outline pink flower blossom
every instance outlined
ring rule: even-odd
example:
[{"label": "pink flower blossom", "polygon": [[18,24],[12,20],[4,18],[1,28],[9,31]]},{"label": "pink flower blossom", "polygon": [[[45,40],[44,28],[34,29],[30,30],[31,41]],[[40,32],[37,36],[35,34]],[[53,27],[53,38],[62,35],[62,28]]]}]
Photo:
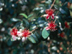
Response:
[{"label": "pink flower blossom", "polygon": [[52,22],[48,23],[48,27],[46,27],[46,30],[55,31],[56,29],[57,31],[55,22],[51,21]]},{"label": "pink flower blossom", "polygon": [[17,31],[17,35],[20,37],[21,37],[23,33],[21,31]]},{"label": "pink flower blossom", "polygon": [[26,37],[22,37],[22,42],[24,42],[27,38]]},{"label": "pink flower blossom", "polygon": [[13,40],[16,41],[16,36],[12,35]]}]

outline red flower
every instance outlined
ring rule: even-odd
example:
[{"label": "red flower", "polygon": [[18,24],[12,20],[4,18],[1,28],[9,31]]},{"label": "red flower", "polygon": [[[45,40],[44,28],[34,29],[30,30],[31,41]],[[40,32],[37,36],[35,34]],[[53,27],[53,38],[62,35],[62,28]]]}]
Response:
[{"label": "red flower", "polygon": [[29,31],[30,30],[26,30],[26,29],[22,31],[23,35],[21,36],[26,37],[30,34]]},{"label": "red flower", "polygon": [[53,9],[48,9],[44,12],[46,12],[46,14],[48,14],[46,18],[47,19],[51,16],[52,19],[54,19],[54,14],[52,13],[54,13]]},{"label": "red flower", "polygon": [[18,32],[17,28],[14,27],[11,31],[11,35],[17,36],[17,30]]},{"label": "red flower", "polygon": [[65,27],[68,28],[69,28],[69,26],[67,22],[65,22]]},{"label": "red flower", "polygon": [[[51,18],[54,19],[54,14],[53,15],[52,13]],[[48,18],[51,16],[47,15],[46,19],[50,19]]]},{"label": "red flower", "polygon": [[57,30],[56,27],[56,26],[55,22],[51,21],[52,22],[48,23],[48,27],[46,27],[46,30],[50,30],[53,31]]},{"label": "red flower", "polygon": [[63,32],[59,34],[60,37],[64,37],[64,32]]},{"label": "red flower", "polygon": [[48,9],[45,11],[46,13],[47,14],[50,16],[54,13],[53,9]]}]

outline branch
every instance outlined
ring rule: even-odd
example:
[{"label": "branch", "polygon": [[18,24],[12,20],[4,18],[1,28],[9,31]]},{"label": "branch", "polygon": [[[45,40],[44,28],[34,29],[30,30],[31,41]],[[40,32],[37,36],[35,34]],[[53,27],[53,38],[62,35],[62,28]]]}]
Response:
[{"label": "branch", "polygon": [[54,0],[50,8],[51,9],[53,7],[56,0]]},{"label": "branch", "polygon": [[38,27],[37,27],[33,30],[28,32],[30,33],[34,32],[37,28],[38,30]]},{"label": "branch", "polygon": [[31,33],[35,31],[37,28],[35,28],[35,29],[31,31]]}]

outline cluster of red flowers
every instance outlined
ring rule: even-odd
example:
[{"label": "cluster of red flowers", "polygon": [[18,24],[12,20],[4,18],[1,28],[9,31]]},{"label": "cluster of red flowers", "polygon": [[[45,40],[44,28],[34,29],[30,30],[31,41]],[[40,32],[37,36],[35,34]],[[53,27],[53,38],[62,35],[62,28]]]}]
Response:
[{"label": "cluster of red flowers", "polygon": [[[47,25],[46,30],[54,31],[58,29],[56,29],[57,24],[56,26],[55,22],[51,21],[52,22],[48,23],[48,27]],[[48,14],[46,18],[47,19],[49,19],[51,17],[53,20],[54,18],[54,14],[52,13],[54,13],[53,9],[48,9],[44,12],[46,12],[46,14]],[[63,38],[65,36],[64,32],[63,32],[58,35]],[[69,30],[69,26],[67,22],[65,22],[65,28],[68,28]]]},{"label": "cluster of red flowers", "polygon": [[10,32],[12,37],[13,37],[14,40],[16,36],[17,37],[21,37],[19,38],[25,37],[25,38],[29,36],[30,34],[29,30],[23,29],[25,30],[19,31],[18,30],[15,26],[11,31],[12,32]]},{"label": "cluster of red flowers", "polygon": [[[56,29],[57,31],[55,22],[51,21],[52,22],[48,23],[48,27],[47,25],[46,30],[55,31]],[[54,11],[53,9],[48,9],[45,11],[47,15],[46,19],[49,19],[51,17],[53,20],[54,18],[54,13],[53,15]]]}]

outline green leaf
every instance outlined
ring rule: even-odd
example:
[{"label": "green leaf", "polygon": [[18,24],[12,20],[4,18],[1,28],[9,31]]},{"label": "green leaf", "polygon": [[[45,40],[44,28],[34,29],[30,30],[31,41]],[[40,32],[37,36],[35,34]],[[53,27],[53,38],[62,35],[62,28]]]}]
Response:
[{"label": "green leaf", "polygon": [[12,40],[14,39],[11,37],[11,41],[14,41],[16,40]]},{"label": "green leaf", "polygon": [[29,40],[33,43],[36,43],[35,39],[31,36],[29,36],[28,39]]},{"label": "green leaf", "polygon": [[71,31],[71,36],[72,34],[72,29]]},{"label": "green leaf", "polygon": [[41,4],[38,6],[43,7],[44,7],[44,4]]},{"label": "green leaf", "polygon": [[70,11],[70,16],[72,16],[72,11]]},{"label": "green leaf", "polygon": [[41,34],[40,36],[35,30],[35,33],[34,33],[37,37],[39,40],[41,38]]},{"label": "green leaf", "polygon": [[57,3],[55,4],[59,4],[60,1],[58,0],[54,1]]},{"label": "green leaf", "polygon": [[10,38],[7,42],[7,45],[10,46],[12,45],[12,42]]},{"label": "green leaf", "polygon": [[38,8],[34,8],[33,11],[37,10],[36,11],[40,10],[41,9],[37,7]]},{"label": "green leaf", "polygon": [[1,20],[0,18],[0,25],[3,21],[2,18]]},{"label": "green leaf", "polygon": [[37,43],[38,41],[38,39],[35,34],[32,34],[32,36]]},{"label": "green leaf", "polygon": [[72,3],[72,0],[69,0],[70,3]]},{"label": "green leaf", "polygon": [[61,47],[65,50],[67,50],[65,46],[62,44]]},{"label": "green leaf", "polygon": [[48,4],[51,4],[52,0],[49,0],[44,3]]},{"label": "green leaf", "polygon": [[11,18],[12,23],[13,22],[16,22],[20,20],[16,18]]},{"label": "green leaf", "polygon": [[26,18],[28,18],[26,14],[22,13],[18,14],[21,15],[25,17]]},{"label": "green leaf", "polygon": [[48,32],[45,27],[42,32],[42,36],[45,40],[49,35],[50,33],[49,29]]},{"label": "green leaf", "polygon": [[[22,20],[25,22],[25,23],[27,27],[29,26],[29,22],[25,19]],[[23,24],[24,24],[24,23],[23,22]]]},{"label": "green leaf", "polygon": [[14,49],[13,52],[13,54],[17,54],[17,49]]},{"label": "green leaf", "polygon": [[31,14],[27,16],[29,17],[27,18],[29,18],[34,15],[32,14]]}]

